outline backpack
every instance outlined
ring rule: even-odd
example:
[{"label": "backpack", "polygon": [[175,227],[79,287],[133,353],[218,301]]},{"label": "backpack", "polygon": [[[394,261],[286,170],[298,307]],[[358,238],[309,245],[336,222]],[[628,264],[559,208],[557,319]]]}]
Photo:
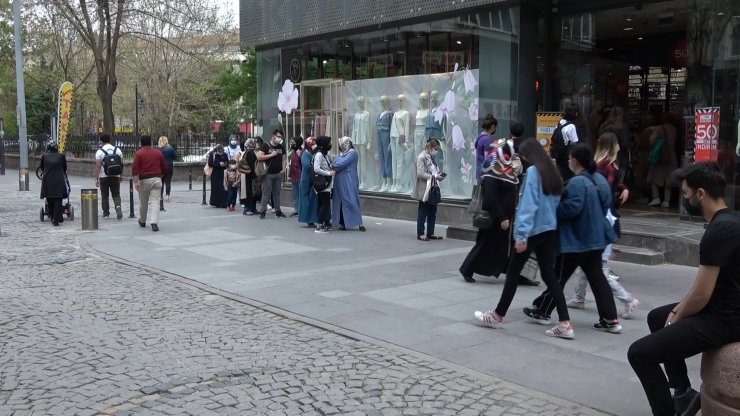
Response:
[{"label": "backpack", "polygon": [[115,176],[122,175],[123,171],[123,165],[121,156],[117,152],[118,148],[114,147],[112,154],[108,153],[102,146],[100,149],[105,155],[101,161],[101,165],[103,169],[106,176]]},{"label": "backpack", "polygon": [[662,125],[660,133],[651,147],[648,156],[647,161],[650,166],[654,166],[658,165],[662,163],[667,163],[669,159],[669,156],[665,142],[665,131]]},{"label": "backpack", "polygon": [[571,122],[567,122],[564,124],[559,124],[553,133],[550,142],[550,157],[555,160],[558,165],[567,165],[568,157],[570,150],[571,143],[566,144],[562,133],[562,129],[567,126],[572,124]]},{"label": "backpack", "polygon": [[323,191],[327,189],[331,183],[332,177],[328,176],[321,175],[315,172],[314,167],[314,161],[315,155],[311,157],[311,162],[309,168],[309,172],[312,186],[317,193]]},{"label": "backpack", "polygon": [[247,159],[247,152],[245,152],[240,159],[238,165],[238,171],[246,175],[250,175],[252,172],[252,167],[251,167],[249,162]]}]

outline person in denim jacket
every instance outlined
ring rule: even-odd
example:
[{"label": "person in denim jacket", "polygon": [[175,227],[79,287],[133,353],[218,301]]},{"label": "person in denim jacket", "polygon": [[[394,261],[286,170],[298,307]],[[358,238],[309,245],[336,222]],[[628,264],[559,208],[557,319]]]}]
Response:
[{"label": "person in denim jacket", "polygon": [[[606,213],[612,202],[609,184],[603,176],[595,172],[593,153],[589,145],[584,143],[574,144],[569,157],[569,166],[575,176],[566,182],[565,191],[557,210],[560,241],[560,255],[556,260],[555,270],[560,282],[560,288],[564,287],[573,272],[579,267],[583,270],[594,294],[600,319],[593,327],[597,330],[614,333],[620,333],[622,328],[619,322],[616,308],[610,287],[603,273],[601,265],[601,254],[606,246],[616,241],[616,234],[606,217]],[[549,288],[533,302],[534,308],[524,308],[525,315],[541,324],[549,323],[550,315],[563,291],[554,294]]]},{"label": "person in denim jacket", "polygon": [[562,289],[558,283],[554,268],[557,243],[557,207],[564,188],[556,168],[541,145],[534,138],[528,138],[519,146],[519,156],[523,163],[531,165],[527,168],[520,203],[515,215],[513,230],[516,252],[511,259],[503,292],[496,309],[485,312],[476,311],[475,316],[481,323],[494,328],[499,328],[503,325],[504,317],[510,306],[516,291],[522,269],[532,252],[536,253],[537,260],[543,280],[551,292],[557,299],[557,306],[560,323],[550,330],[546,331],[546,335],[573,339],[574,335]]}]

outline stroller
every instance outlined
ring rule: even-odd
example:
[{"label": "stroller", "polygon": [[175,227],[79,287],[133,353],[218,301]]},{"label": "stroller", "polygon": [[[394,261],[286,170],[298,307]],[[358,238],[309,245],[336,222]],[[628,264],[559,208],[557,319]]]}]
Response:
[{"label": "stroller", "polygon": [[[65,173],[66,193],[64,197],[67,201],[62,203],[62,207],[64,214],[70,221],[74,221],[74,208],[70,202],[69,197],[71,193],[71,189],[69,181],[67,176]],[[50,210],[46,201],[45,200],[44,206],[40,210],[40,221],[44,223],[46,216],[51,220]],[[43,171],[39,165],[36,171],[36,175],[39,180],[41,180],[43,176]]]}]

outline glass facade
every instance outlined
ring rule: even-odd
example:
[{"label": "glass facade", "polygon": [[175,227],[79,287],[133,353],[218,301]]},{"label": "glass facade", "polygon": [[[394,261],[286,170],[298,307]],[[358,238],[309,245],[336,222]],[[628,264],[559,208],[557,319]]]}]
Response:
[{"label": "glass facade", "polygon": [[[279,49],[258,51],[260,120],[266,132],[282,127],[288,135],[312,136],[327,135],[335,139],[345,135],[351,137],[360,155],[359,171],[361,190],[397,194],[409,194],[415,181],[415,158],[423,149],[428,138],[438,138],[442,144],[442,150],[437,156],[438,165],[449,175],[441,185],[444,198],[469,198],[475,179],[475,161],[474,144],[478,134],[479,119],[492,112],[499,121],[498,130],[504,132],[516,120],[519,104],[516,87],[518,71],[519,11],[518,7],[490,8],[483,12],[385,30],[332,38]],[[299,108],[290,115],[277,111],[277,99],[285,78],[294,80],[300,95]]]}]

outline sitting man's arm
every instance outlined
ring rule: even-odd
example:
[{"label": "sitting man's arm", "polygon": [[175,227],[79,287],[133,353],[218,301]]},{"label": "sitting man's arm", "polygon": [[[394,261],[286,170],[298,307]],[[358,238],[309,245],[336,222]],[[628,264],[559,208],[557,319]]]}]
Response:
[{"label": "sitting man's arm", "polygon": [[692,316],[702,311],[708,303],[714,290],[720,270],[719,266],[708,266],[700,265],[697,272],[697,276],[694,284],[687,295],[673,310],[669,316],[666,324],[670,323],[674,324],[683,318]]}]

